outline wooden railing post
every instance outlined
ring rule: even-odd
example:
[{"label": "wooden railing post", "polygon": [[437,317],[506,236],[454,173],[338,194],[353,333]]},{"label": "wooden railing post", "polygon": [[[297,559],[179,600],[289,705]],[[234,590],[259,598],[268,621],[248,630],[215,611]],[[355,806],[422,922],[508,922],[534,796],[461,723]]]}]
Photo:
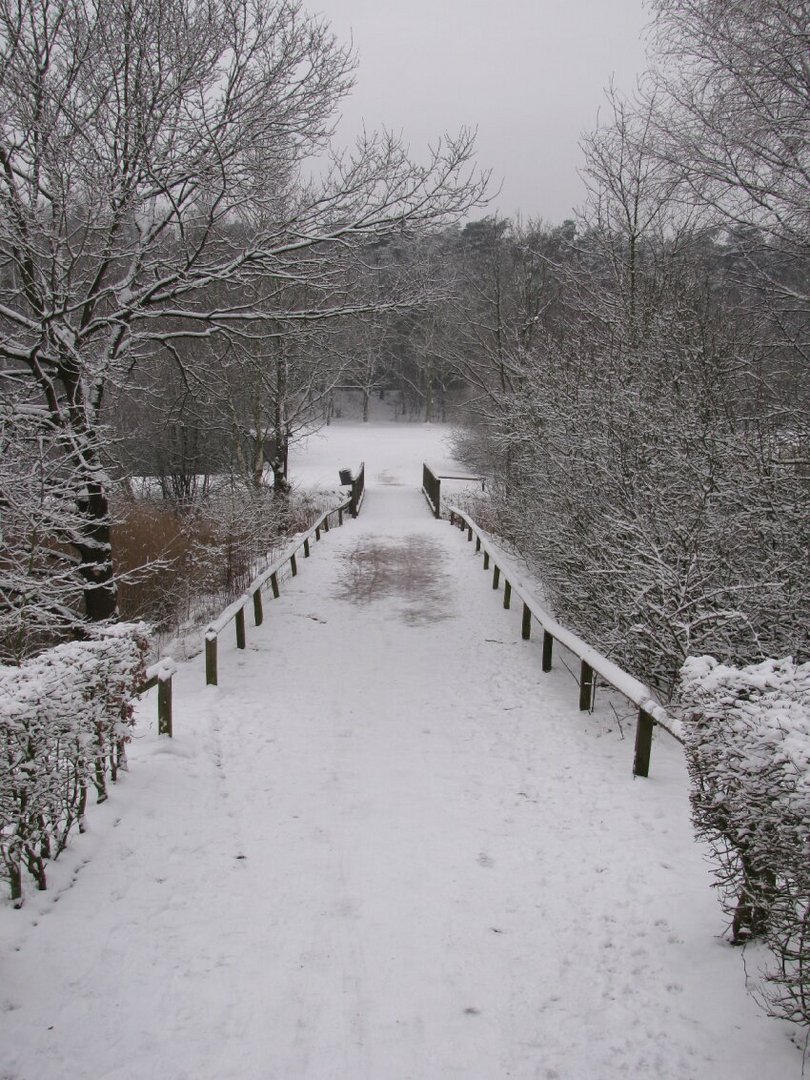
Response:
[{"label": "wooden railing post", "polygon": [[304,542],[304,554],[305,558],[310,558],[310,543],[308,537]]},{"label": "wooden railing post", "polygon": [[172,737],[173,733],[172,708],[172,676],[166,678],[158,678],[158,734]]},{"label": "wooden railing post", "polygon": [[235,613],[236,648],[244,650],[246,646],[245,621],[244,606]]},{"label": "wooden railing post", "polygon": [[[438,520],[441,516],[441,483],[440,478],[435,475],[427,463],[423,463],[423,490],[431,508],[433,515]],[[451,522],[453,517],[451,513]]]},{"label": "wooden railing post", "polygon": [[633,771],[634,776],[648,777],[654,722],[652,716],[643,709],[639,709],[635,742]]},{"label": "wooden railing post", "polygon": [[342,526],[344,522],[344,512],[342,506],[338,508],[338,526]]},{"label": "wooden railing post", "polygon": [[364,490],[364,482],[365,464],[361,463],[357,477],[352,481],[350,503],[350,513],[353,518],[357,518]]},{"label": "wooden railing post", "polygon": [[271,576],[270,580],[273,596],[276,599],[278,599],[280,595],[278,580],[278,575],[275,571]]},{"label": "wooden railing post", "polygon": [[485,549],[483,560],[483,568],[485,571],[489,569],[490,558],[489,554]]},{"label": "wooden railing post", "polygon": [[522,627],[521,631],[523,640],[529,640],[531,635],[531,610],[528,605],[524,601],[523,605],[522,618]]},{"label": "wooden railing post", "polygon": [[289,561],[290,563],[291,573],[293,577],[297,576],[297,564],[296,555],[292,554]]},{"label": "wooden railing post", "polygon": [[320,526],[316,526],[315,531],[315,538],[316,542],[320,541],[321,535],[321,531]]},{"label": "wooden railing post", "polygon": [[503,605],[504,609],[509,609],[511,604],[512,587],[510,582],[505,579],[504,584],[504,594]]},{"label": "wooden railing post", "polygon": [[496,565],[493,571],[493,576],[492,589],[497,590],[499,586],[500,576],[500,568]]},{"label": "wooden railing post", "polygon": [[481,548],[481,538],[477,534],[476,539],[476,547],[475,549],[476,553],[480,552]]},{"label": "wooden railing post", "polygon": [[323,520],[324,531],[328,533],[330,529],[329,520],[329,514],[326,514]]},{"label": "wooden railing post", "polygon": [[544,629],[543,635],[542,652],[542,670],[545,674],[552,670],[553,637],[551,633]]},{"label": "wooden railing post", "polygon": [[260,626],[263,621],[263,608],[261,594],[261,588],[256,588],[253,593],[254,623],[255,626]]},{"label": "wooden railing post", "polygon": [[216,634],[206,634],[205,645],[206,685],[217,685],[217,638]]},{"label": "wooden railing post", "polygon": [[594,675],[592,667],[583,659],[581,665],[579,707],[580,711],[589,711],[592,707],[594,687]]}]

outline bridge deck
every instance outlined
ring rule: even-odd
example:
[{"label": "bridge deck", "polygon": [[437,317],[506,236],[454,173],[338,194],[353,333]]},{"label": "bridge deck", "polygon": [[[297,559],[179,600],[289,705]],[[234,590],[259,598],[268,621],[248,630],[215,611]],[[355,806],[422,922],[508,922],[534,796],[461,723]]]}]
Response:
[{"label": "bridge deck", "polygon": [[311,1080],[500,1080],[504,1078],[778,1080],[797,1070],[797,1052],[745,995],[739,956],[715,937],[722,926],[700,853],[692,843],[680,750],[662,739],[651,780],[632,780],[630,739],[622,737],[608,710],[589,717],[577,713],[575,687],[564,669],[542,676],[538,642],[521,642],[519,612],[506,612],[460,532],[432,519],[420,494],[372,471],[362,516],[325,536],[249,635],[246,652],[222,648],[219,687],[204,689],[200,656],[175,677],[175,739],[170,743],[144,728],[133,751],[133,769],[108,804],[93,810],[91,832],[76,842],[54,877],[55,888],[1,923],[8,945],[0,1004],[0,1074],[33,1080],[179,1078]]}]

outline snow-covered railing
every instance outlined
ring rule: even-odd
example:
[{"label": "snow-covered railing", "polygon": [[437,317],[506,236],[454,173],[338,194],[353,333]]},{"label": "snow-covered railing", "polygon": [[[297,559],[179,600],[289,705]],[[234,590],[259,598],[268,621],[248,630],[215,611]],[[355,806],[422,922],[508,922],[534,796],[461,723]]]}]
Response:
[{"label": "snow-covered railing", "polygon": [[353,518],[357,517],[365,495],[365,466],[363,461],[360,466],[356,475],[353,479],[351,485],[351,494],[349,502],[349,506],[350,512]]},{"label": "snow-covered railing", "polygon": [[478,475],[458,474],[440,474],[432,468],[427,463],[423,463],[423,477],[422,490],[435,518],[439,519],[441,515],[441,480],[468,481],[484,484],[484,478]]},{"label": "snow-covered railing", "polygon": [[177,671],[177,664],[170,657],[166,657],[149,666],[146,670],[144,682],[140,685],[137,692],[141,695],[156,686],[158,687],[158,734],[173,736],[172,711],[172,677]]},{"label": "snow-covered railing", "polygon": [[669,715],[648,687],[619,667],[558,622],[545,610],[528,585],[522,580],[511,561],[467,514],[454,506],[449,508],[450,523],[467,532],[468,541],[476,540],[476,552],[483,551],[483,568],[488,570],[492,561],[493,576],[492,587],[497,589],[503,576],[504,607],[510,609],[513,593],[523,602],[522,621],[522,638],[530,640],[533,617],[543,630],[542,671],[551,671],[553,646],[555,639],[580,660],[579,709],[586,712],[592,707],[597,675],[638,708],[634,754],[633,774],[648,777],[653,729],[656,723],[679,741],[683,742],[679,721]]},{"label": "snow-covered railing", "polygon": [[288,564],[292,577],[297,576],[298,570],[297,555],[303,549],[305,559],[310,557],[312,540],[319,541],[322,534],[330,531],[330,520],[342,527],[346,512],[357,518],[364,495],[364,463],[360,467],[352,483],[351,495],[347,500],[322,514],[311,528],[296,538],[273,563],[252,581],[245,592],[225,609],[207,628],[205,634],[206,685],[218,685],[218,638],[231,621],[235,623],[236,648],[246,649],[246,633],[245,610],[251,603],[253,608],[254,626],[260,626],[263,621],[262,591],[269,582],[274,599],[280,596],[279,575]]},{"label": "snow-covered railing", "polygon": [[423,463],[423,477],[422,490],[434,515],[437,519],[441,517],[440,508],[440,481],[438,477],[427,463]]}]

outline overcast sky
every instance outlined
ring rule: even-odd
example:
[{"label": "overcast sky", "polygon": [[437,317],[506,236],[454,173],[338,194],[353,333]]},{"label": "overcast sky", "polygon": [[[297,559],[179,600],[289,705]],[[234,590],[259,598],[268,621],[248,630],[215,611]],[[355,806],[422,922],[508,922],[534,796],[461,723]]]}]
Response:
[{"label": "overcast sky", "polygon": [[551,223],[561,222],[583,201],[583,189],[576,170],[582,164],[577,144],[581,132],[594,126],[605,88],[612,76],[620,88],[630,91],[645,62],[641,32],[647,20],[642,0],[304,0],[308,11],[324,15],[341,42],[352,40],[360,62],[355,90],[346,103],[338,141],[349,142],[365,121],[367,128],[387,127],[404,133],[415,151],[445,131],[457,131],[462,124],[478,128],[478,163],[493,171],[493,190],[502,183],[502,190],[489,212],[510,216],[516,212]]}]

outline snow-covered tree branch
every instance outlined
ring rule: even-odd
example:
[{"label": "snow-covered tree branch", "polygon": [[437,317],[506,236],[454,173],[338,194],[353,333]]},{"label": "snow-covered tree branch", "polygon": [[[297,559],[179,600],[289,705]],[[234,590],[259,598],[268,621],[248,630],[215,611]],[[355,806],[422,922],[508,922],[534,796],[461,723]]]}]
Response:
[{"label": "snow-covered tree branch", "polygon": [[[340,102],[351,86],[355,61],[320,20],[307,17],[297,0],[129,0],[114,6],[97,0],[4,0],[0,6],[0,273],[4,285],[0,318],[0,379],[6,387],[26,380],[38,397],[69,470],[82,527],[70,540],[79,557],[87,617],[104,620],[115,613],[115,592],[110,559],[109,491],[99,421],[106,394],[124,367],[162,342],[203,335],[258,332],[262,321],[280,316],[313,320],[345,309],[340,289],[347,254],[370,237],[427,228],[463,213],[482,196],[485,181],[473,171],[471,134],[439,140],[422,164],[411,159],[402,140],[386,134],[366,137],[350,155],[330,157],[329,140]],[[303,308],[290,303],[290,287],[306,287]]]}]

